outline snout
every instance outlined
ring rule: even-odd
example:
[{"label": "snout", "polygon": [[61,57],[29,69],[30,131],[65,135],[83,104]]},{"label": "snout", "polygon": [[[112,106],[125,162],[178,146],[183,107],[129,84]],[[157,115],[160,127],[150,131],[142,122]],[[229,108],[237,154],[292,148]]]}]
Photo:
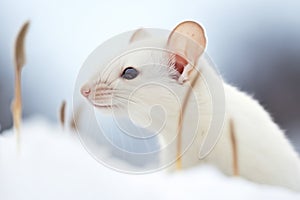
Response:
[{"label": "snout", "polygon": [[80,89],[80,92],[83,97],[87,99],[86,100],[94,106],[98,108],[104,109],[108,109],[112,108],[111,102],[112,100],[112,89],[105,87],[102,85],[94,85],[90,83],[86,83],[88,84],[84,84]]},{"label": "snout", "polygon": [[88,97],[91,93],[91,90],[90,86],[86,85],[84,85],[81,89],[80,91],[81,93],[84,97]]}]

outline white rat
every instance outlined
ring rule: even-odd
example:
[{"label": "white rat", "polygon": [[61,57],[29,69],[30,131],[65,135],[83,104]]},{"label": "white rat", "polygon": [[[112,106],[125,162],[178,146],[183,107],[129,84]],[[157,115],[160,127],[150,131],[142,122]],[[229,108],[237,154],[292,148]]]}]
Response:
[{"label": "white rat", "polygon": [[[171,33],[167,39],[152,39],[141,29],[136,31],[130,39],[128,50],[133,50],[138,48],[147,47],[154,45],[171,51],[161,51],[151,52],[149,48],[124,55],[119,61],[112,64],[98,77],[94,77],[81,88],[82,95],[101,111],[111,111],[116,115],[128,112],[131,119],[139,126],[148,127],[152,131],[160,131],[159,140],[162,147],[168,146],[162,154],[162,162],[168,164],[174,157],[178,156],[178,143],[190,140],[196,120],[200,123],[196,131],[194,142],[189,146],[180,159],[182,168],[187,168],[205,162],[214,165],[227,175],[237,175],[259,183],[283,186],[300,192],[300,159],[280,128],[274,123],[270,116],[257,101],[234,87],[224,83],[225,103],[225,115],[222,134],[214,148],[205,159],[199,159],[199,149],[207,134],[213,114],[214,105],[212,104],[210,92],[207,87],[205,79],[218,76],[210,64],[202,54],[206,46],[206,39],[204,30],[197,22],[187,21],[179,24]],[[197,80],[192,84],[196,100],[194,104],[190,101],[190,106],[194,107],[198,114],[194,115],[192,109],[185,114],[189,119],[185,120],[182,135],[176,138],[178,131],[178,124],[181,120],[180,107],[184,93],[189,86],[191,80]],[[163,119],[159,114],[150,116],[149,112],[154,105],[159,105],[163,107],[165,115]],[[200,66],[200,71],[196,72],[196,66]],[[169,168],[174,169],[174,164]]]}]

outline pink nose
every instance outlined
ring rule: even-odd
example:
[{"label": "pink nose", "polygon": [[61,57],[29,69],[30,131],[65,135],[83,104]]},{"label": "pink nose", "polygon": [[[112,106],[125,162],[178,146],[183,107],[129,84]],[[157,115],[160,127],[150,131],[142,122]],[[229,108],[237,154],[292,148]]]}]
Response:
[{"label": "pink nose", "polygon": [[85,86],[81,88],[81,93],[84,97],[88,97],[91,92],[91,89],[89,87]]}]

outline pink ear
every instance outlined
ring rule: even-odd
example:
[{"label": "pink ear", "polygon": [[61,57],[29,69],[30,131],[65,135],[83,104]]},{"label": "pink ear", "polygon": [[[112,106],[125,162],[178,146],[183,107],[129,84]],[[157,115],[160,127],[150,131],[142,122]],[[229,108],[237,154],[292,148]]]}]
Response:
[{"label": "pink ear", "polygon": [[181,56],[176,54],[175,57],[175,64],[174,66],[177,71],[181,74],[183,73],[184,69],[184,68],[188,63],[186,59]]},{"label": "pink ear", "polygon": [[206,39],[205,35],[204,30],[198,23],[191,21],[185,21],[176,26],[173,30],[169,36],[167,46],[169,50],[175,54],[175,68],[181,75],[185,70],[186,67],[189,63],[193,67],[196,65],[199,58],[204,51],[206,46]]}]

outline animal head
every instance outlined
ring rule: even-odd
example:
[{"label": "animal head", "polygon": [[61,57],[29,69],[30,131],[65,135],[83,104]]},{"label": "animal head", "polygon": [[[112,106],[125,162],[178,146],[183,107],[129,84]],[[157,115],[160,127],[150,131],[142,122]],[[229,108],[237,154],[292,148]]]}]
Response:
[{"label": "animal head", "polygon": [[161,105],[170,112],[178,102],[176,91],[180,91],[186,80],[188,80],[190,71],[194,69],[200,56],[203,52],[206,46],[206,40],[204,30],[197,22],[185,21],[176,26],[166,39],[158,38],[153,38],[144,29],[140,29],[134,32],[129,41],[129,44],[126,52],[114,60],[99,74],[95,77],[90,79],[81,89],[81,94],[94,106],[105,112],[123,113],[124,111],[134,118],[138,124],[144,126],[150,123],[151,119],[149,112],[154,105]]}]

